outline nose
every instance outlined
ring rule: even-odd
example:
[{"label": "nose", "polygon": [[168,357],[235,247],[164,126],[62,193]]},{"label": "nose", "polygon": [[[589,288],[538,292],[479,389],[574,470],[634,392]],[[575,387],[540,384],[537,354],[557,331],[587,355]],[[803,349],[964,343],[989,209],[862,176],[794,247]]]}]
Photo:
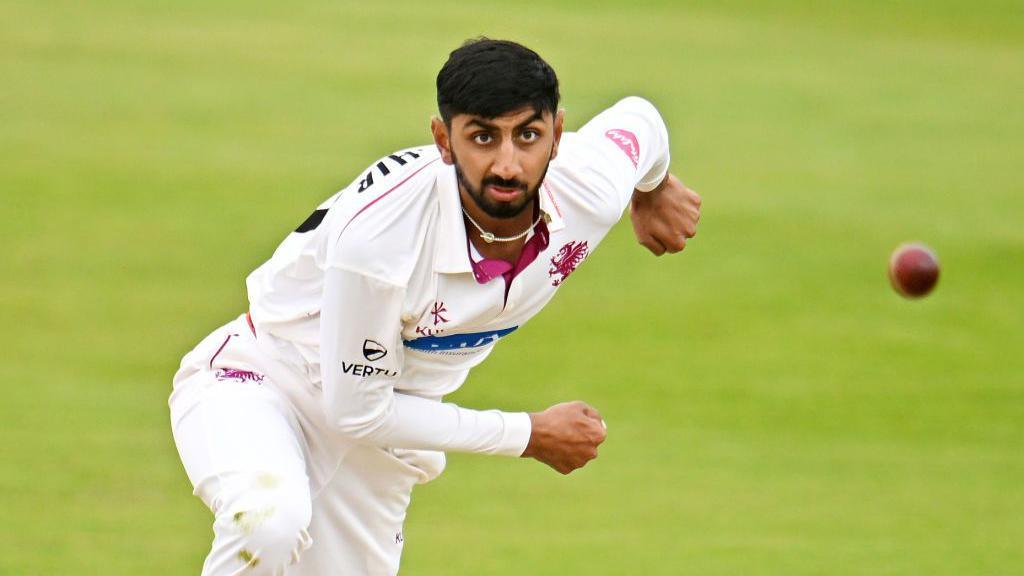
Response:
[{"label": "nose", "polygon": [[497,176],[505,180],[511,180],[516,179],[522,174],[522,168],[519,161],[518,152],[515,145],[510,139],[505,139],[499,148],[494,162],[492,166],[492,172]]}]

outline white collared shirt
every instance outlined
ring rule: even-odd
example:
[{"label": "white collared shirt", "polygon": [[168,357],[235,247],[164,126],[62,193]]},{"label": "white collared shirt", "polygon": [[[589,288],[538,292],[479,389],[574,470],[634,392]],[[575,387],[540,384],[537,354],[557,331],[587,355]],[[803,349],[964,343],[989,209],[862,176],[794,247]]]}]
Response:
[{"label": "white collared shirt", "polygon": [[525,413],[472,410],[439,401],[462,385],[470,370],[486,358],[496,343],[538,313],[619,219],[635,190],[652,190],[665,178],[669,164],[668,134],[659,113],[648,101],[631,96],[598,115],[576,133],[565,133],[538,196],[544,224],[533,231],[550,237],[527,240],[543,247],[535,259],[516,274],[489,278],[483,265],[473,265],[480,255],[471,256],[454,167],[443,163],[434,145],[395,152],[369,167],[350,185],[324,202],[247,280],[251,317],[257,334],[280,359],[301,365],[320,394],[328,425],[346,435],[388,447],[520,455],[530,439],[530,419]]}]

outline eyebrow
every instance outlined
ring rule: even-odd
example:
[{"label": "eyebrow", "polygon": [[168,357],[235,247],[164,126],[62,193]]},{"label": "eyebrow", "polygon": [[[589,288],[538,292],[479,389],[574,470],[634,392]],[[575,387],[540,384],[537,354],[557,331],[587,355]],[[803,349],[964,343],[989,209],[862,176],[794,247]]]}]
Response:
[{"label": "eyebrow", "polygon": [[[535,121],[543,119],[543,112],[537,110],[532,116],[515,126],[514,129],[517,130],[524,128]],[[496,128],[495,124],[490,123],[478,118],[473,118],[467,122],[467,126],[475,124],[480,127],[488,130],[492,130]]]}]

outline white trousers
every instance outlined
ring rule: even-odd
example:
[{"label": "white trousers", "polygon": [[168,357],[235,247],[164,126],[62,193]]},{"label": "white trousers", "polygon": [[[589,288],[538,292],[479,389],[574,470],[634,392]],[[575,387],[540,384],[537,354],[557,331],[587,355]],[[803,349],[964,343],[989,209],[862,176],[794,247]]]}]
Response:
[{"label": "white trousers", "polygon": [[373,576],[396,575],[404,542],[402,528],[413,485],[430,480],[443,470],[443,453],[392,449],[353,443],[326,430],[316,402],[317,393],[298,368],[275,361],[258,345],[243,316],[214,332],[183,359],[169,403],[175,442],[195,493],[214,514],[212,547],[203,567],[202,576],[243,575],[310,575]]}]

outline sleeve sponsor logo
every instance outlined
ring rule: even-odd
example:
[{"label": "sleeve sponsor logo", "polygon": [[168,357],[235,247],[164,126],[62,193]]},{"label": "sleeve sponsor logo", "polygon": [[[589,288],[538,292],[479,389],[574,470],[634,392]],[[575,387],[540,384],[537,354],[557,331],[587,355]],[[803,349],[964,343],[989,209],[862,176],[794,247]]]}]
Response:
[{"label": "sleeve sponsor logo", "polygon": [[443,336],[431,336],[403,341],[404,346],[413,349],[431,352],[476,348],[487,346],[516,330],[518,325],[510,328],[483,332],[463,334],[455,334]]},{"label": "sleeve sponsor logo", "polygon": [[220,381],[234,380],[241,383],[248,382],[253,382],[257,384],[262,384],[265,378],[264,375],[254,371],[229,368],[225,368],[218,370],[215,374],[215,378]]},{"label": "sleeve sponsor logo", "polygon": [[639,165],[640,149],[638,141],[634,133],[626,130],[618,129],[613,129],[606,132],[605,136],[620,148],[630,159],[635,168]]},{"label": "sleeve sponsor logo", "polygon": [[386,370],[388,369],[363,364],[349,363],[343,361],[342,364],[343,373],[359,377],[365,377],[381,375],[390,378],[398,377],[398,371]]},{"label": "sleeve sponsor logo", "polygon": [[363,345],[363,356],[369,361],[375,361],[387,356],[387,349],[379,343],[370,339],[365,339]]}]

